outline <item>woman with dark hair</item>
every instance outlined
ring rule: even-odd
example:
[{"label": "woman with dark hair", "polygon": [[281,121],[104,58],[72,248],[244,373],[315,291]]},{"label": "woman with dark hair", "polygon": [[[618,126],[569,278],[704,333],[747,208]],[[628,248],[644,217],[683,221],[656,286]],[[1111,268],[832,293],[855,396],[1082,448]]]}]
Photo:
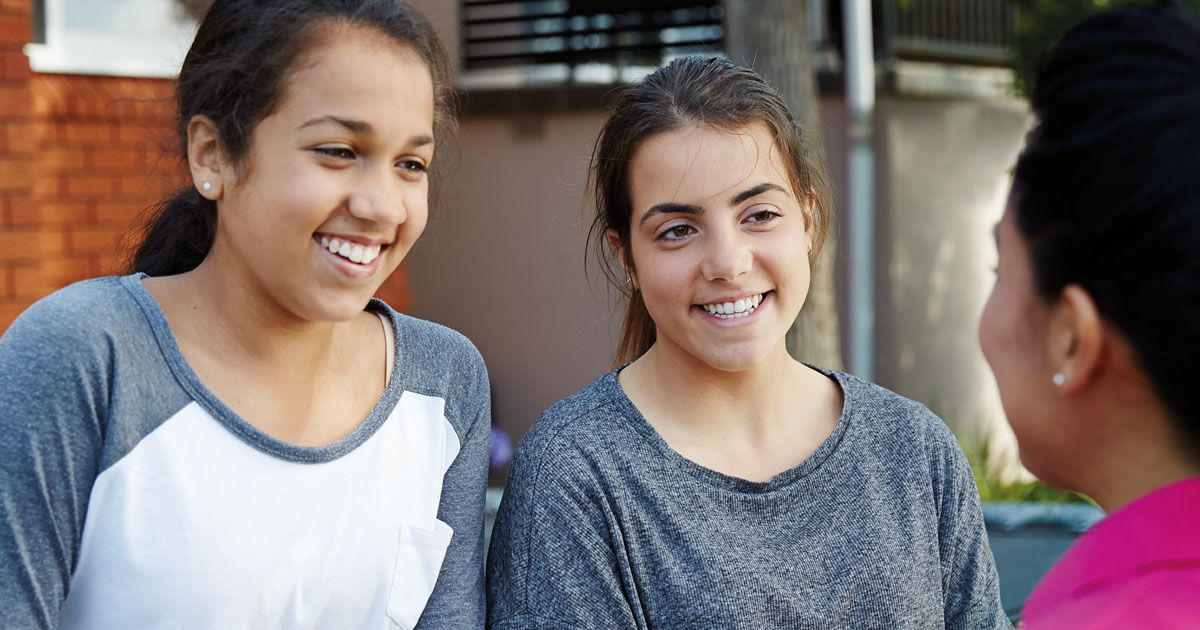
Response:
[{"label": "woman with dark hair", "polygon": [[488,555],[489,627],[496,629],[801,628],[1008,628],[971,471],[948,428],[923,406],[851,376],[796,362],[786,353],[785,336],[806,298],[813,260],[827,231],[831,203],[825,171],[777,93],[752,71],[719,59],[685,58],[621,91],[595,145],[592,161],[596,211],[591,237],[629,299],[615,370],[546,411],[522,442],[513,464]]},{"label": "woman with dark hair", "polygon": [[1069,550],[1028,599],[1023,616],[1028,628],[1200,628],[1200,405],[1193,389],[1200,375],[1200,197],[1200,20],[1172,9],[1127,8],[1094,15],[1067,34],[1038,75],[1031,104],[1038,120],[1018,160],[1007,208],[995,231],[999,254],[997,281],[981,319],[979,336],[1026,466],[1050,485],[1085,493],[1110,513]]},{"label": "woman with dark hair", "polygon": [[194,184],[157,208],[127,276],[89,280],[68,287],[29,307],[0,340],[0,622],[4,628],[479,628],[484,624],[482,520],[490,425],[488,380],[477,350],[458,333],[398,314],[372,296],[404,257],[427,223],[430,165],[450,123],[451,72],[431,26],[415,9],[393,0],[217,0],[205,17],[180,72],[177,91],[178,133]]}]

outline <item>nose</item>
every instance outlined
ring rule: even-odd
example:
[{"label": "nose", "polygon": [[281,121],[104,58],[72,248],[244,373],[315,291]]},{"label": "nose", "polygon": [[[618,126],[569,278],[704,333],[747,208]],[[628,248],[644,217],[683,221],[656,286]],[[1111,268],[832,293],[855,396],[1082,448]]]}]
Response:
[{"label": "nose", "polygon": [[748,240],[735,229],[710,231],[704,251],[701,270],[707,281],[732,281],[751,270],[753,265],[753,254]]},{"label": "nose", "polygon": [[353,189],[349,192],[346,202],[348,212],[355,218],[372,223],[385,228],[393,227],[405,223],[408,218],[408,210],[404,191],[401,185],[396,182],[394,172],[388,170],[382,174],[374,172],[364,172],[363,176],[358,178]]}]

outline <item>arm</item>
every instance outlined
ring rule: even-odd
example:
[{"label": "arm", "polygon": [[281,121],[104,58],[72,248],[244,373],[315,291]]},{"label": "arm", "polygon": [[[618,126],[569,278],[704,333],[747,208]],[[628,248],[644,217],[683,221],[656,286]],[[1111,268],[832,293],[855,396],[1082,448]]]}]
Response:
[{"label": "arm", "polygon": [[0,340],[0,568],[0,628],[57,628],[60,609],[65,599],[78,550],[90,492],[99,464],[103,432],[101,427],[107,407],[106,364],[78,335],[68,334],[72,322],[44,302],[24,313]]},{"label": "arm", "polygon": [[474,377],[468,395],[472,403],[469,407],[473,418],[462,441],[461,449],[446,472],[438,510],[438,519],[449,525],[454,533],[442,564],[436,584],[416,628],[422,630],[450,628],[468,630],[476,630],[484,625],[485,608],[483,575],[484,561],[483,520],[490,445],[490,389],[481,358],[475,353]]},{"label": "arm", "polygon": [[543,435],[527,436],[513,462],[501,507],[493,530],[488,565],[488,627],[497,630],[565,630],[569,629],[622,630],[643,627],[622,585],[633,585],[632,576],[621,568],[615,548],[621,548],[618,531],[606,524],[613,522],[598,479],[583,465],[584,458],[570,452],[554,454],[553,449],[541,447]]},{"label": "arm", "polygon": [[999,582],[982,515],[979,496],[971,469],[964,455],[948,429],[938,420],[939,435],[934,441],[931,465],[939,513],[939,540],[945,607],[945,627],[949,629],[1012,628],[1000,601]]}]

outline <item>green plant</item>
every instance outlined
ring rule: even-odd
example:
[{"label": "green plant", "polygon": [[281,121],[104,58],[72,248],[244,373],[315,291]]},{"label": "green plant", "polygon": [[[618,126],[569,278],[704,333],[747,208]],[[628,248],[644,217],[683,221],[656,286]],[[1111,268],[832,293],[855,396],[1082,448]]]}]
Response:
[{"label": "green plant", "polygon": [[976,446],[961,445],[971,467],[981,500],[987,502],[1043,502],[1066,503],[1094,503],[1088,498],[1077,493],[1055,489],[1038,480],[1007,482],[1000,479],[994,472],[994,468],[990,464],[990,451],[986,440],[981,440]]}]

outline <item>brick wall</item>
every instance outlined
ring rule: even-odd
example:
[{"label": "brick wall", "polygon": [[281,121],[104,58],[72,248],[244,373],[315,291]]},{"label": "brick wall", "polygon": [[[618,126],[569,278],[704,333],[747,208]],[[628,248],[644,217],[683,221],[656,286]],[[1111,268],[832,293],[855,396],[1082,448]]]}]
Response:
[{"label": "brick wall", "polygon": [[31,74],[28,61],[22,50],[31,33],[30,0],[0,0],[0,327],[5,327],[28,302],[40,295],[43,289],[39,263],[42,250],[42,242],[37,226],[33,192],[36,169],[30,86]]},{"label": "brick wall", "polygon": [[[143,210],[189,180],[174,142],[170,80],[32,73],[22,50],[31,33],[29,0],[0,0],[0,333],[7,328],[20,312],[44,295],[78,280],[121,271]],[[411,296],[403,267],[382,287],[378,295],[400,311],[411,307]]]}]

